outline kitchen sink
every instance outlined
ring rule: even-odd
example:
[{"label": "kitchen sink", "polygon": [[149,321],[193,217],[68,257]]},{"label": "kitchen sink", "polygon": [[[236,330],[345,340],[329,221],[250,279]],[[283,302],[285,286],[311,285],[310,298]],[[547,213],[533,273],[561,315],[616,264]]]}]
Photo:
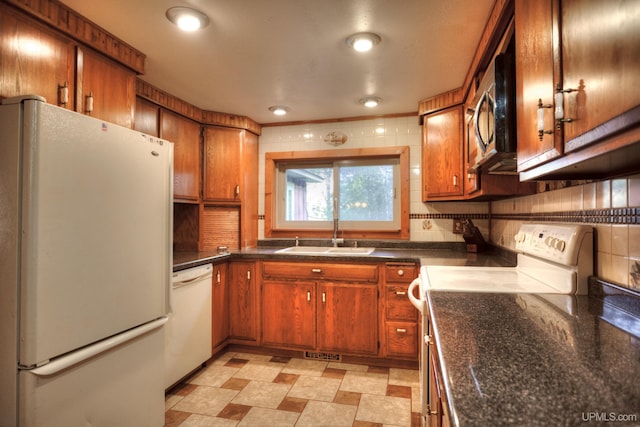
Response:
[{"label": "kitchen sink", "polygon": [[370,255],[376,248],[358,247],[325,247],[303,246],[294,246],[275,251],[275,253],[279,253],[305,255],[350,255],[354,256],[359,255]]},{"label": "kitchen sink", "polygon": [[334,254],[349,255],[370,255],[376,248],[358,247],[332,247],[327,250],[326,253]]}]

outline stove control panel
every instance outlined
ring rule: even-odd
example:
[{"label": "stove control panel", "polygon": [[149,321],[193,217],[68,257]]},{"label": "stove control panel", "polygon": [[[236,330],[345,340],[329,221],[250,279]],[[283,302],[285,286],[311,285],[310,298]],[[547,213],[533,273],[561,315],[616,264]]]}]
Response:
[{"label": "stove control panel", "polygon": [[565,265],[577,265],[579,256],[593,256],[593,228],[585,225],[565,224],[522,224],[519,231],[515,236],[515,247],[518,252],[538,257]]}]

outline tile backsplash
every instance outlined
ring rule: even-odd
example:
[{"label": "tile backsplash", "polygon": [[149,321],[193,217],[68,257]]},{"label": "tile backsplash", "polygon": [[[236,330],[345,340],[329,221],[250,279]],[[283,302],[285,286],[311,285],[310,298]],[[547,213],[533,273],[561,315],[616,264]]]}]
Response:
[{"label": "tile backsplash", "polygon": [[[510,249],[514,248],[513,238],[522,222],[573,222],[591,224],[596,230],[596,276],[626,287],[640,290],[640,175],[595,182],[575,183],[568,187],[562,182],[539,183],[539,192],[534,195],[489,202],[447,202],[423,203],[421,199],[421,129],[417,116],[413,116],[294,125],[264,127],[260,140],[259,189],[259,238],[264,240],[264,156],[268,152],[322,150],[395,146],[410,146],[410,240],[418,242],[463,242],[462,235],[453,233],[453,217],[472,218],[485,238],[492,243]],[[331,132],[339,132],[347,136],[346,144],[336,147],[324,143],[324,137]]]},{"label": "tile backsplash", "polygon": [[529,196],[492,202],[491,207],[491,227],[489,239],[493,243],[510,249],[514,248],[514,236],[522,222],[542,221],[589,224],[595,228],[596,268],[596,275],[601,278],[628,288],[640,290],[640,174],[626,177],[587,183],[544,192]]}]

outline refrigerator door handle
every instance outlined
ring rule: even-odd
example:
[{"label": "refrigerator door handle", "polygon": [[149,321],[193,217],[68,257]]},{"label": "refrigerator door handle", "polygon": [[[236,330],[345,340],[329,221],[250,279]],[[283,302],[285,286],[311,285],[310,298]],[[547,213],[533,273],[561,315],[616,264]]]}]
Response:
[{"label": "refrigerator door handle", "polygon": [[168,321],[168,317],[165,316],[133,329],[127,331],[68,354],[39,367],[29,370],[29,372],[39,376],[48,376],[53,375],[67,368],[82,362],[90,358],[151,331],[163,326]]}]

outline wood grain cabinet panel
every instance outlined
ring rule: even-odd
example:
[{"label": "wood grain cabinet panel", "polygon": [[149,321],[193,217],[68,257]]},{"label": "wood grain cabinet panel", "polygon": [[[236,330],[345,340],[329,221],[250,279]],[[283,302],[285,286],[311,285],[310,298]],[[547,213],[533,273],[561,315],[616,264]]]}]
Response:
[{"label": "wood grain cabinet panel", "polygon": [[464,195],[463,182],[463,118],[461,105],[443,110],[424,116],[423,133],[423,148],[422,159],[423,201],[428,201],[442,199],[446,200],[460,198]]},{"label": "wood grain cabinet panel", "polygon": [[263,291],[262,295],[263,307],[263,345],[284,348],[295,348],[362,356],[375,356],[379,355],[378,308],[378,265],[372,264],[334,263],[330,262],[296,262],[264,261],[262,267]]},{"label": "wood grain cabinet panel", "polygon": [[160,121],[160,108],[156,105],[142,98],[136,97],[136,107],[135,112],[134,129],[145,134],[157,137],[159,137],[160,133],[159,125]]},{"label": "wood grain cabinet panel", "polygon": [[203,195],[205,201],[241,202],[241,141],[243,130],[239,129],[207,126],[204,130],[204,172]]},{"label": "wood grain cabinet panel", "polygon": [[77,50],[76,103],[76,111],[113,123],[133,129],[136,100],[135,82],[136,76],[135,72],[96,52],[90,49],[78,46]]},{"label": "wood grain cabinet panel", "polygon": [[[637,89],[640,83],[640,3],[621,0],[547,0],[541,1],[515,0],[517,68],[518,171],[522,180],[543,179],[600,179],[637,172],[640,155],[640,93]],[[539,114],[544,125],[540,134],[538,123]]]},{"label": "wood grain cabinet panel", "polygon": [[263,285],[262,296],[263,329],[262,340],[263,345],[287,348],[299,348],[314,349],[316,345],[316,283],[302,281],[298,282],[265,280]]},{"label": "wood grain cabinet panel", "polygon": [[410,302],[407,295],[409,284],[419,275],[419,268],[417,264],[399,263],[388,263],[385,267],[385,276],[386,280],[384,298],[384,332],[385,332],[383,353],[386,357],[413,360],[417,360],[419,349],[419,320],[418,312]]},{"label": "wood grain cabinet panel", "polygon": [[245,343],[257,345],[258,341],[259,320],[258,311],[258,288],[256,274],[256,267],[254,262],[236,261],[232,261],[229,265],[230,284],[229,285],[229,335],[231,339]]},{"label": "wood grain cabinet panel", "polygon": [[334,283],[323,283],[318,285],[318,331],[317,336],[319,349],[333,352],[370,355],[374,356],[378,354],[378,309],[377,286],[369,284],[355,284],[345,285]]},{"label": "wood grain cabinet panel", "polygon": [[[558,28],[554,24],[554,17],[557,12],[557,3],[553,0],[529,1],[517,1],[515,7],[515,30],[517,59],[516,64],[517,152],[518,171],[525,170],[557,157],[563,153],[561,133],[556,132],[552,107],[554,96],[554,69],[557,59]],[[543,108],[544,130],[549,131],[540,136],[538,130],[538,114],[539,104],[547,107]]]},{"label": "wood grain cabinet panel", "polygon": [[572,119],[563,123],[564,137],[566,144],[565,151],[572,151],[597,140],[594,138],[577,139],[582,135],[640,105],[640,30],[640,3],[636,1],[612,0],[593,0],[587,1],[570,0],[561,2],[562,90],[573,90],[565,94],[564,99],[565,118]]},{"label": "wood grain cabinet panel", "polygon": [[213,266],[212,295],[212,349],[214,353],[222,348],[229,336],[229,294],[228,271],[228,263],[221,263]]},{"label": "wood grain cabinet panel", "polygon": [[[75,48],[73,43],[68,39],[18,13],[12,7],[0,2],[0,97],[10,97],[28,95],[38,95],[44,97],[48,103],[61,106],[68,109],[74,110],[75,60]],[[67,87],[67,103],[61,103],[59,87]]]},{"label": "wood grain cabinet panel", "polygon": [[200,196],[201,174],[201,146],[200,142],[201,128],[200,124],[171,112],[165,110],[161,110],[160,115],[160,137],[174,143],[174,200],[179,201],[181,200],[194,202],[199,200]]}]

